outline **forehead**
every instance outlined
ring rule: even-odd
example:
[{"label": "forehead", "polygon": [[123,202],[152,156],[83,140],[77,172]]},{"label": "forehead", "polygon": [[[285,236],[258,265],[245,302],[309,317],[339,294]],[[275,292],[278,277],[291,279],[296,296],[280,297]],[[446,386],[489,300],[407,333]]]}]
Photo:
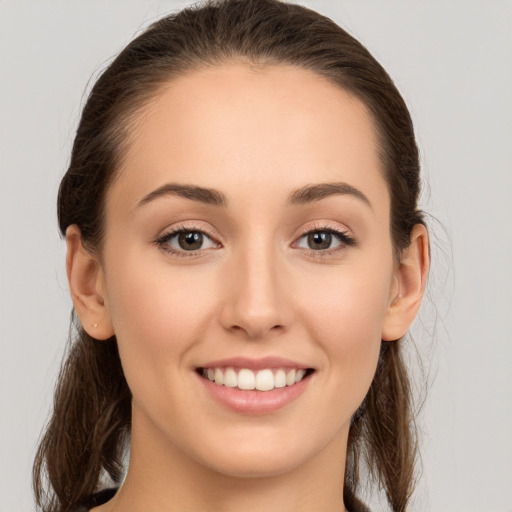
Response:
[{"label": "forehead", "polygon": [[372,118],[366,107],[358,98],[312,71],[287,65],[255,67],[239,61],[192,71],[169,82],[140,113],[129,138],[128,147],[118,181],[125,197],[133,189],[143,195],[169,181],[197,184],[208,187],[237,187],[243,184],[250,185],[255,194],[260,188],[289,189],[313,183],[345,181],[356,187],[365,189],[366,195],[387,194],[377,150],[377,139]]}]

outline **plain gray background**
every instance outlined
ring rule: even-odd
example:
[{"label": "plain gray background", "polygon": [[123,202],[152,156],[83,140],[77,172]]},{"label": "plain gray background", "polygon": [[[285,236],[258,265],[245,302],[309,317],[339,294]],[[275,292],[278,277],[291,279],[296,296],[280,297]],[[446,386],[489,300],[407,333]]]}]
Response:
[{"label": "plain gray background", "polygon": [[[422,418],[423,442],[423,478],[412,510],[440,512],[512,512],[512,340],[510,321],[512,314],[512,138],[512,2],[504,0],[331,0],[302,2],[333,18],[362,41],[391,74],[406,99],[415,122],[427,184],[422,205],[447,228],[435,223],[434,259],[430,292],[437,310],[428,302],[413,331],[431,386]],[[33,511],[30,472],[37,440],[51,406],[52,390],[67,337],[70,302],[64,268],[64,244],[58,236],[55,207],[58,184],[65,169],[87,83],[143,27],[158,16],[188,4],[182,1],[95,1],[91,0],[31,1],[0,1],[0,210],[1,214],[0,253],[0,512]]]}]

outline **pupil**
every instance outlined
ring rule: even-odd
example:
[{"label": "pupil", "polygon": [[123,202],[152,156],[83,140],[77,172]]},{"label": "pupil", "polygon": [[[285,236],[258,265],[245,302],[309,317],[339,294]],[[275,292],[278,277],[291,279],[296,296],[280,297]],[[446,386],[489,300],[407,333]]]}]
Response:
[{"label": "pupil", "polygon": [[332,236],[330,233],[322,232],[315,232],[317,233],[312,233],[308,235],[308,244],[310,248],[318,250],[321,249],[327,249],[330,247],[332,240]]},{"label": "pupil", "polygon": [[197,250],[201,248],[203,239],[202,233],[198,232],[185,232],[179,234],[178,240],[180,248],[187,250]]}]

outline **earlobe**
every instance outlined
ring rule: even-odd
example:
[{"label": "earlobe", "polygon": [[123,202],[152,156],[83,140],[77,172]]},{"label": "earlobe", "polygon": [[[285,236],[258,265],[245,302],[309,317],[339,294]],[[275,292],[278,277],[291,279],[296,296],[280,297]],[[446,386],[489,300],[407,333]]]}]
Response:
[{"label": "earlobe", "polygon": [[66,231],[66,241],[67,247],[66,268],[70,291],[74,306],[84,329],[91,337],[102,340],[107,339],[114,335],[114,332],[106,300],[106,294],[103,269],[98,258],[87,250],[83,244],[80,230],[77,225],[70,225]]},{"label": "earlobe", "polygon": [[425,287],[429,268],[429,246],[427,229],[421,224],[416,224],[411,232],[411,244],[401,252],[401,258],[396,271],[397,291],[390,301],[383,326],[382,337],[383,341],[393,341],[401,338],[407,333],[419,310]]}]

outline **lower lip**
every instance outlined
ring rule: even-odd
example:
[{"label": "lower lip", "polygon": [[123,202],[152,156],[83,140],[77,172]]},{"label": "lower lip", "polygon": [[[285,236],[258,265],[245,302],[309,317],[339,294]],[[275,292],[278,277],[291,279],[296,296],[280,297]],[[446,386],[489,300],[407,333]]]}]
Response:
[{"label": "lower lip", "polygon": [[200,380],[207,391],[215,400],[224,406],[236,412],[248,414],[258,415],[271,413],[277,411],[298,398],[306,389],[311,379],[312,375],[308,375],[302,379],[299,383],[281,388],[276,388],[270,391],[242,390],[217,384],[197,374],[197,378]]}]

